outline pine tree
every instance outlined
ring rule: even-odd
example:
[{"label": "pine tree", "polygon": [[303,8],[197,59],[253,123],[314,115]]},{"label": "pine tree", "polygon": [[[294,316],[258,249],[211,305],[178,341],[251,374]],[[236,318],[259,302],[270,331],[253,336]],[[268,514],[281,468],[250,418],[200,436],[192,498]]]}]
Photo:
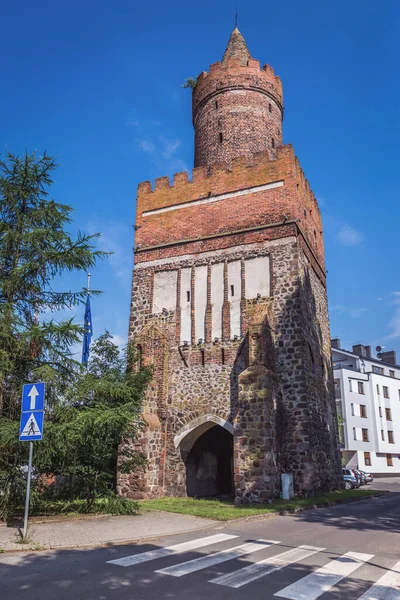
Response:
[{"label": "pine tree", "polygon": [[58,291],[55,283],[61,287],[63,274],[77,270],[87,272],[104,253],[96,249],[96,240],[100,234],[87,235],[79,232],[75,238],[66,230],[71,222],[72,207],[53,201],[49,194],[53,173],[57,167],[55,160],[46,154],[38,158],[34,153],[20,156],[8,153],[5,160],[0,160],[0,480],[3,474],[3,481],[0,487],[0,501],[7,504],[7,498],[15,492],[20,467],[27,452],[27,445],[19,444],[17,434],[22,383],[44,380],[48,385],[46,394],[49,406],[55,404],[78,374],[77,367],[69,348],[81,339],[82,327],[69,318],[58,321],[45,317],[55,311],[69,309],[85,299],[86,290]]},{"label": "pine tree", "polygon": [[5,161],[0,159],[0,383],[0,415],[13,420],[19,417],[20,385],[33,379],[60,380],[60,374],[65,378],[75,370],[70,350],[71,344],[79,341],[82,329],[69,318],[58,322],[53,319],[44,319],[43,315],[62,309],[70,309],[84,299],[85,291],[59,291],[53,288],[55,279],[61,280],[62,274],[76,270],[87,271],[93,267],[97,258],[104,256],[103,252],[95,249],[96,240],[99,234],[87,235],[80,233],[74,238],[65,230],[71,222],[72,207],[54,202],[49,195],[49,188],[52,183],[52,175],[57,167],[55,159],[48,156],[36,157],[35,153],[18,156],[8,153]]}]

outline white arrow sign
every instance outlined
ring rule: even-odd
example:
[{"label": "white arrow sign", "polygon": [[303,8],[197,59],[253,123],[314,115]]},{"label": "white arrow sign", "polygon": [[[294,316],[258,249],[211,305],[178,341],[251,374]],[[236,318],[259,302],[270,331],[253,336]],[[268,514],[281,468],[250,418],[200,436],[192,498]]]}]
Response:
[{"label": "white arrow sign", "polygon": [[39,394],[34,384],[28,395],[30,399],[30,410],[35,410],[36,402],[36,398]]}]

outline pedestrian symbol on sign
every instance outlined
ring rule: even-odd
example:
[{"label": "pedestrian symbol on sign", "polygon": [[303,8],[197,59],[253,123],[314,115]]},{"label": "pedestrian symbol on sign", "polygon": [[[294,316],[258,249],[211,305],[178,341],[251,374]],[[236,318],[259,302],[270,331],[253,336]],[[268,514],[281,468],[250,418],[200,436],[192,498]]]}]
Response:
[{"label": "pedestrian symbol on sign", "polygon": [[33,412],[29,413],[22,413],[21,417],[20,434],[20,441],[33,441],[42,439],[43,423],[43,413],[36,413]]},{"label": "pedestrian symbol on sign", "polygon": [[33,414],[32,412],[22,432],[22,436],[27,436],[40,434],[40,430]]}]

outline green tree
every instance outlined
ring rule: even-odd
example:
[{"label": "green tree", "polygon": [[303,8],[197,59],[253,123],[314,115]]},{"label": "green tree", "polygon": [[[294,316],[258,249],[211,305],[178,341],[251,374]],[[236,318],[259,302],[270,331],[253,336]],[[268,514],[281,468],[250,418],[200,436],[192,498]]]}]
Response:
[{"label": "green tree", "polygon": [[99,234],[87,235],[79,232],[74,238],[67,230],[71,222],[71,207],[54,201],[49,195],[53,172],[58,168],[54,159],[45,154],[41,157],[26,153],[20,157],[8,152],[4,160],[0,160],[0,418],[0,471],[3,475],[2,494],[0,501],[7,502],[17,485],[18,468],[27,453],[27,445],[14,444],[16,423],[19,418],[21,390],[22,384],[31,381],[43,380],[47,382],[47,398],[51,407],[77,375],[77,367],[69,348],[81,338],[82,328],[71,319],[64,319],[58,322],[43,317],[56,311],[69,309],[85,299],[85,289],[78,291],[59,291],[55,288],[61,286],[63,274],[77,270],[87,272],[104,253],[96,249],[96,240]]},{"label": "green tree", "polygon": [[58,404],[46,423],[46,437],[39,443],[35,458],[35,465],[40,472],[46,472],[64,478],[64,484],[49,491],[51,496],[71,499],[82,498],[86,501],[85,510],[91,512],[95,499],[115,494],[117,467],[126,473],[144,465],[143,457],[132,444],[123,440],[136,440],[141,426],[140,413],[143,397],[152,373],[149,368],[133,368],[134,355],[129,345],[122,355],[107,331],[93,343],[87,371],[82,371],[67,391],[63,402]]}]

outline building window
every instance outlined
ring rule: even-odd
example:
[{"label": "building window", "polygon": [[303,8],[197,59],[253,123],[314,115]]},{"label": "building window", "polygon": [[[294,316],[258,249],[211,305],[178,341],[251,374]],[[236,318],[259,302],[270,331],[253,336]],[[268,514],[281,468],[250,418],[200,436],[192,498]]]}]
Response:
[{"label": "building window", "polygon": [[201,362],[202,366],[205,366],[205,353],[204,349],[201,349]]},{"label": "building window", "polygon": [[[380,391],[379,384],[376,384],[377,394],[380,395]],[[400,389],[399,392],[400,394]]]},{"label": "building window", "polygon": [[382,429],[381,431],[381,435],[382,441],[385,441],[384,430]]},{"label": "building window", "polygon": [[275,141],[273,137],[271,143],[273,149],[275,146]]},{"label": "building window", "polygon": [[221,348],[221,362],[223,366],[225,363],[225,349],[223,348]]},{"label": "building window", "polygon": [[392,420],[391,413],[391,409],[389,408],[385,408],[386,420],[390,421]]},{"label": "building window", "polygon": [[218,101],[215,101],[215,107],[217,111],[218,109]]},{"label": "building window", "polygon": [[187,291],[186,294],[187,298],[187,302],[190,302],[190,291]]},{"label": "building window", "polygon": [[353,417],[354,415],[354,405],[355,404],[351,403],[351,413]]},{"label": "building window", "polygon": [[374,373],[383,375],[384,373],[384,369],[382,367],[378,367],[373,365],[372,368],[372,372]]},{"label": "building window", "polygon": [[231,296],[234,296],[234,285],[232,285],[230,286],[231,290]]},{"label": "building window", "polygon": [[358,384],[358,393],[364,395],[365,391],[364,393],[364,383],[359,381]]},{"label": "building window", "polygon": [[379,405],[379,416],[382,417],[382,409]]},{"label": "building window", "polygon": [[371,461],[370,452],[364,452],[364,462],[365,466],[371,466]]},{"label": "building window", "polygon": [[336,398],[340,399],[341,397],[340,381],[339,379],[335,379],[334,381],[335,397]]},{"label": "building window", "polygon": [[392,444],[394,444],[394,438],[393,431],[388,430],[388,442]]},{"label": "building window", "polygon": [[350,392],[354,391],[352,389],[352,381],[353,380],[349,379],[349,390]]},{"label": "building window", "polygon": [[360,416],[364,418],[368,418],[367,417],[366,405],[360,405]]},{"label": "building window", "polygon": [[383,394],[384,398],[389,398],[389,390],[387,386],[383,386]]},{"label": "building window", "polygon": [[387,466],[388,466],[392,467],[393,465],[392,455],[390,454],[386,454]]},{"label": "building window", "polygon": [[223,140],[223,136],[221,131],[219,134],[219,141],[221,144]]},{"label": "building window", "polygon": [[356,430],[357,429],[353,427],[353,436],[354,440],[357,440]]},{"label": "building window", "polygon": [[369,440],[368,433],[368,429],[364,429],[363,427],[362,432],[362,441],[364,442],[368,442]]},{"label": "building window", "polygon": [[270,114],[272,111],[272,107],[271,103],[269,103],[269,108],[268,106],[269,109]]},{"label": "building window", "polygon": [[393,378],[395,377],[395,371],[391,370],[389,370],[389,376]]}]

